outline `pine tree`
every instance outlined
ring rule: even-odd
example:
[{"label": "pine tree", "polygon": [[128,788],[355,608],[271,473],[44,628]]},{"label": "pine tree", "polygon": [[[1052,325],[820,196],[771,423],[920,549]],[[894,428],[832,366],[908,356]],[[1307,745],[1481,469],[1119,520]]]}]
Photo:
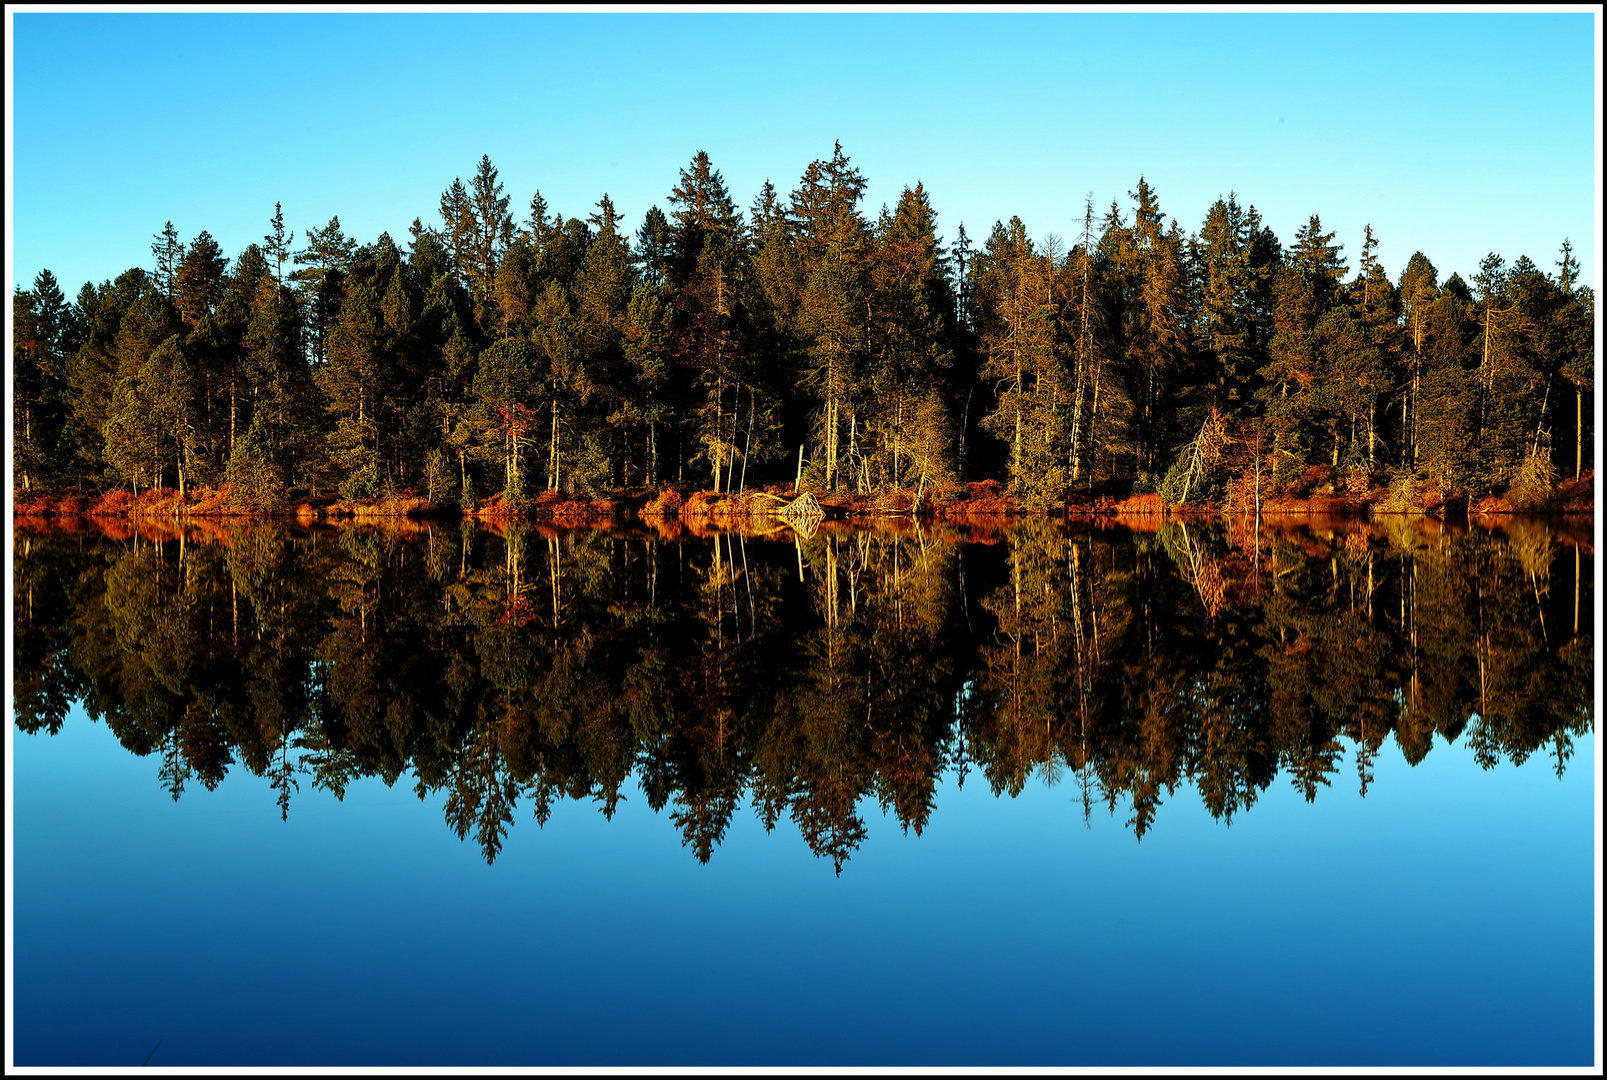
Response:
[{"label": "pine tree", "polygon": [[548,490],[559,491],[565,477],[565,461],[573,458],[573,424],[568,423],[572,415],[590,399],[594,387],[572,301],[565,288],[559,281],[551,281],[536,306],[531,341],[539,357],[538,363],[549,408],[546,461]]},{"label": "pine tree", "polygon": [[469,214],[468,223],[472,229],[469,273],[471,292],[478,306],[481,324],[488,327],[494,320],[491,302],[497,268],[503,252],[512,240],[514,228],[512,218],[508,211],[509,199],[504,193],[495,168],[487,155],[483,155],[476,172],[468,205]]},{"label": "pine tree", "polygon": [[449,272],[454,274],[467,286],[471,285],[470,270],[475,233],[470,196],[460,177],[455,179],[440,197],[439,213],[443,223],[441,240],[448,257]]},{"label": "pine tree", "polygon": [[[926,446],[937,445],[933,438],[923,437],[916,427],[919,418],[934,419],[931,409],[921,410],[919,405],[930,396],[936,403],[952,368],[953,304],[946,263],[936,235],[936,218],[922,185],[904,189],[895,212],[884,213],[873,238],[868,301],[870,308],[866,385],[866,433],[878,442],[870,447],[872,486],[908,487],[910,479],[946,477],[952,473],[951,462],[926,459],[913,478],[905,476],[913,462],[906,450],[915,440]],[[938,421],[947,430],[946,418]]]},{"label": "pine tree", "polygon": [[335,418],[335,426],[328,438],[328,456],[342,478],[341,493],[345,498],[373,498],[382,490],[385,441],[394,434],[387,429],[387,407],[391,388],[393,338],[384,320],[381,296],[369,280],[360,280],[349,289],[341,311],[340,323],[329,336],[327,361],[314,375],[328,402],[329,413]]},{"label": "pine tree", "polygon": [[70,438],[78,453],[78,467],[90,478],[96,478],[109,463],[105,455],[105,430],[120,377],[116,340],[125,316],[142,296],[155,290],[150,275],[141,268],[133,268],[97,287],[85,286],[78,296],[77,317],[83,328],[83,344],[67,358],[68,397],[71,403]]},{"label": "pine tree", "polygon": [[305,236],[307,247],[293,256],[299,268],[293,275],[303,311],[307,314],[309,336],[315,362],[322,363],[325,359],[328,333],[340,310],[344,278],[351,264],[358,245],[344,235],[338,216],[333,216],[323,229],[310,229]]},{"label": "pine tree", "polygon": [[1432,263],[1420,252],[1414,252],[1401,276],[1398,291],[1405,320],[1405,328],[1410,346],[1411,362],[1401,393],[1402,429],[1402,463],[1415,469],[1419,460],[1419,399],[1424,359],[1424,348],[1429,314],[1438,295],[1438,274]]},{"label": "pine tree", "polygon": [[629,382],[622,394],[621,412],[645,432],[642,475],[648,485],[659,483],[659,444],[662,430],[672,416],[667,398],[671,356],[671,309],[658,288],[642,282],[633,290],[622,326],[621,341]]},{"label": "pine tree", "polygon": [[1594,410],[1587,414],[1583,407],[1586,400],[1592,398],[1594,375],[1593,291],[1588,288],[1577,287],[1579,265],[1573,257],[1570,242],[1565,238],[1561,245],[1558,269],[1557,286],[1564,298],[1558,317],[1559,348],[1562,355],[1562,374],[1574,390],[1574,476],[1582,475],[1587,444],[1587,429],[1593,429]]},{"label": "pine tree", "polygon": [[264,237],[263,253],[273,274],[276,285],[283,285],[285,275],[284,264],[292,258],[291,246],[296,234],[292,231],[286,232],[281,204],[276,202],[274,215],[270,222],[272,231]]},{"label": "pine tree", "polygon": [[156,260],[155,285],[170,302],[175,298],[176,276],[179,265],[184,255],[184,248],[170,219],[165,224],[163,232],[155,236],[151,249]]},{"label": "pine tree", "polygon": [[741,216],[706,153],[700,151],[686,169],[681,170],[679,183],[669,196],[673,225],[670,261],[671,284],[676,311],[675,349],[688,371],[697,403],[690,411],[691,436],[702,449],[681,458],[686,463],[701,459],[708,464],[716,491],[726,489],[736,452],[743,369],[740,287],[745,248]]},{"label": "pine tree", "polygon": [[1069,481],[1066,465],[1069,454],[1072,387],[1065,360],[1067,351],[1061,332],[1062,323],[1055,290],[1059,256],[1053,245],[1041,254],[1030,241],[1020,218],[1012,218],[1008,226],[997,223],[984,248],[971,263],[978,325],[986,357],[980,375],[993,383],[998,406],[984,417],[982,425],[1010,445],[1009,472],[1012,491],[1029,504],[1041,507],[1062,501]]},{"label": "pine tree", "polygon": [[15,290],[13,306],[13,388],[15,409],[13,435],[14,477],[22,492],[31,493],[41,482],[47,487],[61,483],[70,469],[71,445],[67,427],[70,416],[68,359],[79,346],[83,330],[76,313],[67,303],[54,275],[46,268],[35,277],[32,290]]},{"label": "pine tree", "polygon": [[517,506],[525,496],[524,473],[524,453],[533,438],[536,415],[532,405],[536,392],[536,373],[526,346],[512,339],[502,339],[483,352],[478,361],[473,390],[475,401],[480,410],[479,421],[494,438],[504,476],[503,498]]},{"label": "pine tree", "polygon": [[207,231],[203,230],[187,249],[175,272],[174,299],[184,323],[193,327],[209,314],[222,298],[227,285],[227,262],[216,242]]}]

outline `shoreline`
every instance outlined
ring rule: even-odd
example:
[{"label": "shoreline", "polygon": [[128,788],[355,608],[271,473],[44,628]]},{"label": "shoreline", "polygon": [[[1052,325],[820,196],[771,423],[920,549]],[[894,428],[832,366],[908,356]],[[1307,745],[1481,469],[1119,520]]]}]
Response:
[{"label": "shoreline", "polygon": [[[123,491],[92,499],[79,496],[38,496],[13,502],[13,521],[101,520],[127,522],[284,520],[304,524],[362,524],[371,522],[465,520],[501,524],[518,521],[577,526],[676,520],[708,526],[770,520],[786,524],[779,511],[796,496],[784,484],[740,493],[686,492],[678,488],[626,491],[591,499],[543,491],[516,510],[498,497],[469,510],[409,495],[358,503],[329,498],[301,500],[276,511],[242,510],[226,506],[226,493],[210,489],[191,492],[181,501],[176,491],[162,490],[135,498]],[[1542,506],[1519,510],[1495,495],[1473,500],[1460,496],[1418,507],[1384,509],[1385,493],[1377,490],[1357,495],[1282,496],[1264,499],[1260,508],[1210,503],[1166,507],[1157,495],[1079,497],[1058,508],[1026,508],[1004,493],[997,481],[973,482],[963,494],[953,489],[916,502],[908,491],[871,495],[840,492],[815,498],[824,521],[902,519],[957,523],[1033,518],[1151,525],[1164,519],[1260,519],[1343,518],[1362,520],[1417,518],[1450,521],[1514,518],[1594,518],[1592,476],[1566,480]]]}]

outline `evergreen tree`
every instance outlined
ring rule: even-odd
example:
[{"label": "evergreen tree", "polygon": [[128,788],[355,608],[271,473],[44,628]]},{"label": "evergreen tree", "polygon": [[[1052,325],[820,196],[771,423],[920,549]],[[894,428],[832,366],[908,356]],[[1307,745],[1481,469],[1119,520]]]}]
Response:
[{"label": "evergreen tree", "polygon": [[175,272],[174,300],[184,322],[194,328],[221,300],[227,286],[227,262],[216,242],[207,231],[203,230],[187,249]]},{"label": "evergreen tree", "polygon": [[156,264],[154,279],[156,286],[170,302],[175,298],[176,279],[177,271],[184,254],[184,247],[171,220],[165,223],[163,232],[155,236],[151,248]]},{"label": "evergreen tree", "polygon": [[728,194],[722,178],[701,150],[680,174],[679,182],[669,197],[673,224],[669,264],[676,316],[674,334],[676,355],[687,370],[695,403],[689,411],[690,430],[681,433],[702,449],[680,455],[683,464],[703,460],[710,470],[715,491],[727,489],[738,446],[736,439],[743,386],[744,358],[741,353],[743,313],[740,302],[740,289],[745,253],[742,217]]},{"label": "evergreen tree", "polygon": [[310,229],[305,236],[307,247],[293,256],[299,268],[293,275],[301,307],[306,314],[308,335],[315,362],[322,364],[326,357],[326,342],[329,331],[338,315],[343,297],[343,283],[356,251],[356,243],[344,235],[338,216],[333,216],[323,229]]},{"label": "evergreen tree", "polygon": [[1422,252],[1415,252],[1402,273],[1398,288],[1410,351],[1409,371],[1404,372],[1401,396],[1402,464],[1416,469],[1419,458],[1420,395],[1425,341],[1429,315],[1439,292],[1437,270]]},{"label": "evergreen tree", "polygon": [[13,461],[15,482],[21,493],[32,493],[41,483],[48,488],[61,481],[71,455],[65,442],[70,409],[67,364],[81,333],[74,311],[69,307],[53,274],[46,268],[35,277],[32,290],[15,290],[13,303],[12,378],[14,401]]},{"label": "evergreen tree", "polygon": [[276,285],[283,285],[285,275],[284,264],[292,258],[291,244],[294,242],[295,232],[286,230],[281,204],[276,202],[274,215],[270,221],[272,231],[264,237],[263,252],[273,276]]},{"label": "evergreen tree", "polygon": [[487,155],[483,155],[476,171],[467,205],[467,218],[462,227],[471,230],[468,242],[469,265],[467,270],[471,292],[476,301],[481,324],[488,327],[496,320],[491,304],[497,268],[503,253],[512,240],[514,227],[512,218],[508,211],[509,199],[504,193],[495,168]]},{"label": "evergreen tree", "polygon": [[[873,487],[907,487],[916,481],[935,482],[951,475],[953,470],[945,452],[934,458],[928,453],[913,457],[909,447],[935,448],[945,444],[948,425],[941,393],[952,368],[953,304],[946,264],[935,229],[936,218],[921,184],[905,189],[893,214],[884,213],[876,231],[869,281],[870,317],[866,385],[867,435],[875,441],[869,449]],[[938,431],[922,431],[921,421],[937,422]]]}]

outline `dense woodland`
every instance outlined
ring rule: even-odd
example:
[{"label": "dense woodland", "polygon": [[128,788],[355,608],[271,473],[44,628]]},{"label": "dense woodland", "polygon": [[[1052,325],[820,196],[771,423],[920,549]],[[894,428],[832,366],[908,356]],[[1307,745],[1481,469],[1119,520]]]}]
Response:
[{"label": "dense woodland", "polygon": [[1336,533],[1304,528],[1225,531],[1173,518],[1155,532],[1073,531],[1032,516],[1002,534],[900,523],[871,532],[835,528],[785,544],[729,534],[673,541],[645,531],[439,524],[405,535],[357,528],[301,530],[273,521],[125,532],[20,532],[14,560],[16,725],[23,732],[56,732],[79,700],[178,798],[188,785],[216,786],[234,766],[262,778],[262,812],[288,814],[304,787],[340,792],[364,776],[439,798],[450,827],[494,859],[515,816],[543,821],[563,799],[591,801],[608,814],[638,786],[699,859],[708,859],[745,803],[769,826],[790,818],[813,851],[841,867],[868,835],[862,808],[874,799],[905,829],[925,828],[945,777],[1014,795],[1033,782],[1063,783],[1085,814],[1113,814],[1139,837],[1166,822],[1165,802],[1198,798],[1222,820],[1250,810],[1272,783],[1291,783],[1310,800],[1327,786],[1368,793],[1375,759],[1391,738],[1412,764],[1449,738],[1484,766],[1540,755],[1561,775],[1580,736],[1592,730],[1594,560],[1572,539],[1520,518],[1503,531],[1447,530],[1401,517]]},{"label": "dense woodland", "polygon": [[224,487],[233,506],[266,511],[307,496],[367,500],[406,492],[443,508],[500,504],[517,513],[542,489],[588,495],[680,485],[727,492],[797,478],[811,491],[926,492],[996,477],[1024,507],[1053,508],[1083,494],[1157,492],[1170,504],[1221,499],[1235,484],[1287,495],[1388,486],[1400,500],[1503,493],[1517,509],[1540,502],[1555,480],[1592,467],[1593,302],[1565,239],[1553,272],[1491,254],[1468,282],[1416,253],[1393,279],[1376,258],[1372,229],[1351,241],[1355,268],[1315,214],[1287,245],[1232,194],[1211,206],[1197,230],[1185,230],[1141,177],[1127,204],[1086,205],[1079,236],[1032,238],[1020,218],[998,223],[979,244],[962,227],[945,243],[927,192],[918,184],[872,217],[860,206],[867,181],[837,146],[784,195],[768,182],[744,214],[703,152],[632,233],[606,194],[585,217],[565,217],[535,194],[520,222],[489,158],[443,193],[434,224],[416,217],[402,246],[388,234],[359,244],[334,219],[296,235],[277,206],[263,240],[230,259],[206,231],[185,243],[170,222],[153,243],[153,263],[66,297],[49,270],[14,295],[15,495]]}]

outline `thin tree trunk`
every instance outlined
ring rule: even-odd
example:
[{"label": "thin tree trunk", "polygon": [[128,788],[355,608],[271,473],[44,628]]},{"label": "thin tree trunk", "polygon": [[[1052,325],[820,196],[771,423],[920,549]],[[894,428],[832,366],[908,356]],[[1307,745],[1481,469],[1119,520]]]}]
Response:
[{"label": "thin tree trunk", "polygon": [[958,457],[958,462],[961,480],[965,474],[965,459],[966,437],[969,421],[969,409],[974,391],[974,381],[968,388],[966,403],[962,417]]},{"label": "thin tree trunk", "polygon": [[1371,470],[1374,466],[1376,441],[1375,437],[1376,427],[1376,401],[1369,404],[1368,431],[1368,465]]},{"label": "thin tree trunk", "polygon": [[745,480],[746,468],[751,450],[751,439],[755,416],[755,404],[751,387],[750,388],[750,416],[744,452],[744,457],[741,478],[739,485],[739,492],[745,491]]}]

